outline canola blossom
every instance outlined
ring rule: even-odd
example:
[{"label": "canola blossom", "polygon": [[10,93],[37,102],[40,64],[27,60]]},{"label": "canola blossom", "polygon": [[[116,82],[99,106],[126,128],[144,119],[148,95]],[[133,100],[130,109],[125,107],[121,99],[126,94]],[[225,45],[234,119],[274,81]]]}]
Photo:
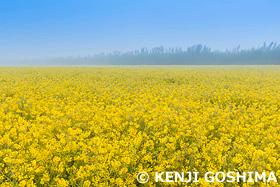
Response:
[{"label": "canola blossom", "polygon": [[[0,67],[0,186],[82,186],[86,187],[93,186],[223,186],[280,186],[280,66],[179,66],[143,67]],[[208,182],[204,179],[204,174],[210,172],[258,172],[275,173],[278,182],[235,182],[230,183]],[[200,172],[197,176],[199,183],[191,182],[183,184],[181,182],[157,183],[153,180],[156,171]],[[144,184],[137,183],[137,173],[144,171],[150,174],[150,180]]]}]

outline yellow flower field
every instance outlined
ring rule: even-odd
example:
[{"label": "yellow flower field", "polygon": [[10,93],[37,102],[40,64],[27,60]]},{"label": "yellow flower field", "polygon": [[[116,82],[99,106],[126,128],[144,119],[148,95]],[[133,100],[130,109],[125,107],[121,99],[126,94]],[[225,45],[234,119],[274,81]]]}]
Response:
[{"label": "yellow flower field", "polygon": [[[177,186],[181,185],[194,186],[280,186],[280,67],[276,66],[195,66],[147,67],[0,67],[0,186],[162,186],[166,185]],[[207,183],[202,176],[208,171],[219,172],[242,171],[274,172],[278,182],[260,183],[245,182],[223,183]],[[200,183],[154,183],[154,171],[198,171]],[[150,181],[145,184],[138,183],[136,174],[142,170],[150,174]]]}]

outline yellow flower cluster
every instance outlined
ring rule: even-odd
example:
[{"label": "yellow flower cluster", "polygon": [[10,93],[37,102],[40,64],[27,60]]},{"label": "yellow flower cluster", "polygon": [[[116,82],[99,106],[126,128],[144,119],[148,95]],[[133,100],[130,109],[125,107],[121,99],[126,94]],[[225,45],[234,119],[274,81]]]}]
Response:
[{"label": "yellow flower cluster", "polygon": [[180,67],[15,67],[0,67],[0,186],[138,186],[137,173],[144,170],[151,175],[150,180],[145,186],[182,185],[181,183],[155,184],[153,171],[198,171],[200,183],[189,183],[184,185],[193,186],[267,186],[280,186],[278,183],[206,183],[203,178],[203,174],[209,171],[217,172],[242,171],[275,172],[277,180],[280,175],[280,66],[245,67],[185,67]]}]

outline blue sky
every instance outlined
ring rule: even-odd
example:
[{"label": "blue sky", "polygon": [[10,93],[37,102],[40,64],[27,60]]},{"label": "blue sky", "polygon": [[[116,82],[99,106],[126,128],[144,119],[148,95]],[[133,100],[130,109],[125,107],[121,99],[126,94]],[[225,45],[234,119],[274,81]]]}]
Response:
[{"label": "blue sky", "polygon": [[138,1],[128,0],[124,1],[100,0],[0,0],[0,59],[8,59],[39,58],[62,56],[86,55],[117,50],[124,51],[138,49],[142,47],[153,47],[162,45],[168,47],[185,47],[200,43],[205,44],[214,49],[220,49],[233,48],[240,44],[244,48],[261,45],[263,42],[280,41],[280,1],[276,0],[165,0],[144,0]]}]

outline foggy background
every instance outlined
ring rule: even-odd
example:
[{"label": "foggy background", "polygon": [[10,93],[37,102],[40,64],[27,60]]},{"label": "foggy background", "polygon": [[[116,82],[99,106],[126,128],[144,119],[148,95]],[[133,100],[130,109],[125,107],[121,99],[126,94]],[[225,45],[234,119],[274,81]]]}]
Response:
[{"label": "foggy background", "polygon": [[227,0],[223,1],[215,0],[196,0],[182,1],[152,0],[134,1],[124,0],[116,1],[110,0],[106,1],[88,0],[62,0],[58,1],[52,0],[45,1],[41,0],[10,0],[8,1],[0,1],[0,65],[59,65],[110,64],[237,64],[279,64],[279,46],[276,42],[280,42],[280,2],[276,0]]}]

